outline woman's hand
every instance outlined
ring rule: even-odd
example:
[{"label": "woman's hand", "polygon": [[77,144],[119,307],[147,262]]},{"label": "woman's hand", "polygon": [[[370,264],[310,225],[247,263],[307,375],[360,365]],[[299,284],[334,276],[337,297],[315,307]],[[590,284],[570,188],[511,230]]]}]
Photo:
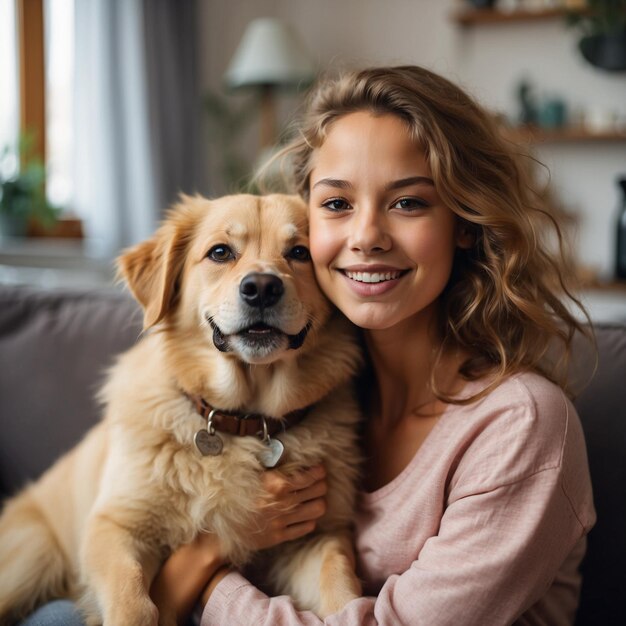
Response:
[{"label": "woman's hand", "polygon": [[[253,547],[258,550],[268,548],[306,535],[315,529],[316,522],[326,511],[325,495],[327,491],[324,466],[319,465],[286,475],[278,470],[267,470],[262,477],[267,495],[260,504],[254,530],[250,529]],[[212,591],[229,570],[222,554],[217,536],[210,533],[201,533],[190,543],[182,546],[169,557],[152,585],[151,596],[160,611],[172,610],[178,623],[184,623],[200,596],[205,604]]]},{"label": "woman's hand", "polygon": [[[325,497],[327,490],[325,467],[318,465],[285,475],[281,470],[267,470],[262,477],[267,496],[260,502],[255,529],[251,532],[253,547],[259,550],[269,548],[306,535],[314,530],[317,521],[326,511]],[[202,594],[203,603],[207,602],[212,592],[220,581],[230,571],[228,567],[220,567],[212,578]]]},{"label": "woman's hand", "polygon": [[269,470],[264,473],[263,480],[267,496],[260,505],[257,520],[257,527],[253,533],[253,544],[256,549],[265,549],[306,535],[314,530],[318,519],[323,516],[326,510],[325,496],[327,489],[325,469],[321,464],[286,475],[279,470]]},{"label": "woman's hand", "polygon": [[165,613],[169,619],[161,619],[165,624],[174,621],[179,624],[185,623],[199,597],[217,572],[221,570],[225,563],[217,536],[211,533],[199,533],[193,541],[178,548],[166,561],[152,584],[150,592],[151,598],[157,606],[162,617]]}]

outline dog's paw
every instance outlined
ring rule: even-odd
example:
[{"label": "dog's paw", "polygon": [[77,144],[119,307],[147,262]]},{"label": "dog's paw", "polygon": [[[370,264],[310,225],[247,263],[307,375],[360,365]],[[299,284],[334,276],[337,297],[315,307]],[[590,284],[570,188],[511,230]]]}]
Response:
[{"label": "dog's paw", "polygon": [[106,614],[103,622],[103,626],[158,626],[159,622],[159,613],[157,607],[147,598],[130,603],[120,602]]},{"label": "dog's paw", "polygon": [[318,606],[316,612],[319,617],[323,619],[342,610],[349,602],[360,597],[362,592],[361,584],[356,575],[353,574],[336,580],[336,586],[333,588],[326,588],[321,590]]},{"label": "dog's paw", "polygon": [[322,598],[320,605],[316,612],[319,618],[323,620],[329,616],[339,612],[350,602],[360,597],[360,594],[337,594],[331,598]]}]

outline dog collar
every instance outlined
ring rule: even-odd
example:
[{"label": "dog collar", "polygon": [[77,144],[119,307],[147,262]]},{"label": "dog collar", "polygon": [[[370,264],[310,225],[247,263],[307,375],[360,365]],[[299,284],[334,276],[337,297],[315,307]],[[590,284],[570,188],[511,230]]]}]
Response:
[{"label": "dog collar", "polygon": [[208,404],[201,396],[185,394],[192,402],[197,412],[206,420],[211,420],[213,428],[217,431],[238,436],[258,436],[263,438],[264,434],[272,436],[299,423],[305,416],[309,409],[308,407],[290,412],[280,419],[256,413],[241,414],[217,409]]},{"label": "dog collar", "polygon": [[260,460],[265,467],[273,467],[277,465],[283,456],[284,446],[278,439],[271,437],[301,422],[308,412],[309,407],[296,410],[286,414],[280,419],[256,413],[240,414],[216,409],[207,403],[205,399],[197,395],[185,394],[193,404],[196,410],[207,422],[207,428],[198,431],[194,437],[194,442],[197,448],[203,456],[216,456],[222,453],[223,441],[215,431],[237,436],[252,436],[259,437],[267,446]]}]

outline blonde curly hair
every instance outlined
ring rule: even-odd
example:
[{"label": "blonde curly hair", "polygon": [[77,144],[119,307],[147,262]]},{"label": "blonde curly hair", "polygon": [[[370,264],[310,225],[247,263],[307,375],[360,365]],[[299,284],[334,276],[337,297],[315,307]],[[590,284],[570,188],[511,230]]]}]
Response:
[{"label": "blonde curly hair", "polygon": [[[523,370],[537,371],[564,387],[572,339],[577,331],[588,334],[589,330],[579,322],[565,302],[578,308],[588,318],[584,309],[567,283],[563,251],[563,236],[557,220],[546,207],[541,194],[533,190],[532,177],[516,146],[504,138],[498,123],[457,86],[437,74],[416,66],[370,68],[324,81],[312,93],[295,139],[280,154],[289,156],[296,191],[308,200],[312,155],[324,141],[334,121],[352,112],[368,111],[375,115],[391,114],[403,119],[411,136],[423,148],[438,195],[473,236],[473,246],[466,251],[458,248],[451,277],[440,299],[438,322],[440,345],[435,364],[447,349],[459,348],[471,355],[460,367],[460,374],[470,380],[489,375],[492,381],[486,392],[498,384],[503,378]],[[559,361],[547,358],[555,338],[564,345]],[[441,400],[457,401],[436,388],[433,369],[432,388]]]}]

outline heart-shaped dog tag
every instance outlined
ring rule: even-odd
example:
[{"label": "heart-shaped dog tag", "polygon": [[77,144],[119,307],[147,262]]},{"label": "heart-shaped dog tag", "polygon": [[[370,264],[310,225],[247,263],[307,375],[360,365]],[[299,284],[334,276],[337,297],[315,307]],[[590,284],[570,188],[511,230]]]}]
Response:
[{"label": "heart-shaped dog tag", "polygon": [[272,468],[277,466],[283,457],[284,451],[284,444],[278,439],[268,439],[265,448],[260,455],[260,461],[265,468]]},{"label": "heart-shaped dog tag", "polygon": [[194,442],[197,448],[203,456],[217,456],[222,452],[223,446],[223,440],[216,434],[212,434],[207,430],[203,429],[198,431],[197,431],[194,437]]}]

